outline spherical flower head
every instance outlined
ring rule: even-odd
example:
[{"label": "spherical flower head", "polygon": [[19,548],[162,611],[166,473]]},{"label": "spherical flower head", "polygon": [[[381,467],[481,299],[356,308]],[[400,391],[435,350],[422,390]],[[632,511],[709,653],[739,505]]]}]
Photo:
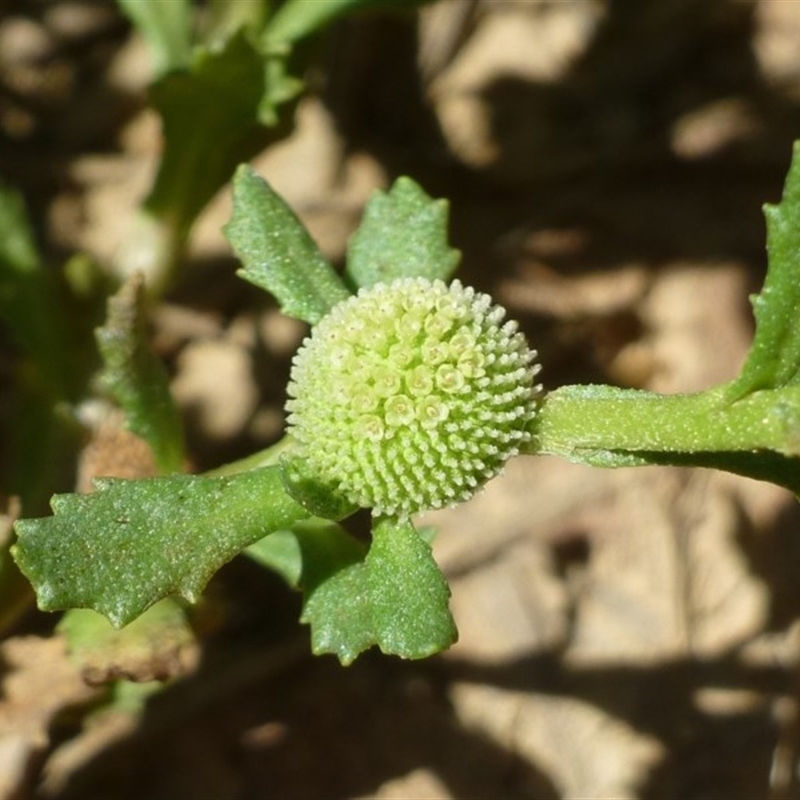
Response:
[{"label": "spherical flower head", "polygon": [[451,284],[419,278],[407,278],[367,288],[335,306],[304,341],[293,362],[287,407],[290,433],[299,446],[305,472],[334,488],[356,506],[373,508],[373,514],[402,517],[468,499],[482,483],[500,472],[506,462],[530,436],[527,426],[534,414],[539,387],[534,386],[536,352],[530,349],[514,321],[504,322],[505,311],[486,296],[456,281]]}]

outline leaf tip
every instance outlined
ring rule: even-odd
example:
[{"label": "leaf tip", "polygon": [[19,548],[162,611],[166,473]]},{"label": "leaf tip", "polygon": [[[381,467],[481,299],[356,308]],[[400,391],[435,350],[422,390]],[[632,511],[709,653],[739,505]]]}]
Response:
[{"label": "leaf tip", "polygon": [[237,166],[234,172],[233,179],[234,184],[243,180],[258,177],[257,173],[249,163],[243,162]]}]

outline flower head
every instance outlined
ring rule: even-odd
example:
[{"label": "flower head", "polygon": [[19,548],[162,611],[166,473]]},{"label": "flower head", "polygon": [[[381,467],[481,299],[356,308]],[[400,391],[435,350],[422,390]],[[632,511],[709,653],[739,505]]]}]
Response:
[{"label": "flower head", "polygon": [[468,499],[481,484],[501,471],[506,461],[529,439],[528,424],[535,412],[537,389],[533,381],[540,367],[514,321],[503,322],[506,312],[487,296],[455,281],[451,284],[419,278],[407,278],[365,289],[334,307],[303,343],[294,359],[287,406],[290,432],[299,445],[305,471],[332,486],[357,506],[373,508],[373,513],[401,517]]}]

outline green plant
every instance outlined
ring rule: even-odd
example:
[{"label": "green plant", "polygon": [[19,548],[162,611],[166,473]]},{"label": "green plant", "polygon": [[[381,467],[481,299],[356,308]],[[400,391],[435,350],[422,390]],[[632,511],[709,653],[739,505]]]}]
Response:
[{"label": "green plant", "polygon": [[[99,264],[80,252],[63,264],[47,263],[40,255],[22,197],[13,189],[0,184],[0,333],[11,351],[8,367],[12,380],[3,383],[0,401],[0,503],[11,498],[0,517],[0,631],[13,622],[34,600],[31,589],[10,558],[11,532],[7,520],[21,512],[25,517],[45,513],[50,495],[74,486],[76,465],[86,431],[79,412],[84,401],[96,397],[98,388],[127,413],[129,426],[150,444],[157,467],[166,475],[183,463],[183,439],[180,422],[167,391],[164,368],[150,351],[145,333],[147,307],[180,279],[186,242],[195,219],[213,195],[229,181],[234,167],[291,131],[293,105],[304,89],[302,77],[318,53],[314,39],[332,23],[348,13],[386,8],[404,13],[417,4],[401,0],[282,0],[213,0],[199,5],[191,0],[118,0],[118,5],[146,41],[153,60],[153,78],[147,101],[162,123],[162,147],[152,187],[133,216],[125,242],[112,262]],[[108,304],[106,321],[95,337],[92,330],[101,322],[108,294],[125,285]]]},{"label": "green plant", "polygon": [[[423,657],[451,645],[457,635],[448,608],[448,588],[431,555],[428,529],[416,530],[409,517],[413,512],[464,499],[512,455],[548,453],[603,467],[674,464],[719,468],[774,482],[800,494],[800,215],[800,144],[796,146],[781,204],[767,207],[769,268],[763,292],[753,299],[757,331],[742,373],[734,381],[696,394],[669,396],[605,386],[567,386],[540,396],[534,384],[534,354],[489,299],[448,281],[458,260],[446,239],[446,203],[432,200],[407,177],[372,199],[350,244],[345,275],[339,278],[284,202],[245,165],[236,172],[234,214],[225,232],[243,264],[241,276],[275,295],[284,311],[315,326],[295,360],[289,410],[290,437],[269,450],[205,476],[174,475],[137,481],[101,479],[91,495],[58,495],[52,501],[54,517],[18,521],[15,558],[36,589],[42,609],[90,607],[123,626],[173,592],[194,601],[212,573],[241,550],[274,569],[305,592],[303,618],[311,625],[314,652],[334,652],[346,664],[371,645],[407,658]],[[348,535],[339,522],[363,504],[374,509],[370,546]],[[146,349],[138,324],[128,323],[118,340]],[[146,418],[161,412],[138,395],[132,402]],[[151,424],[140,430],[155,445],[160,427]],[[137,319],[135,296],[127,304]]]},{"label": "green plant", "polygon": [[267,0],[211,0],[200,23],[196,20],[192,0],[117,0],[120,7],[136,25],[148,43],[153,56],[155,80],[150,90],[150,103],[162,120],[163,152],[152,189],[144,201],[113,270],[122,279],[139,270],[146,275],[148,292],[159,294],[175,281],[191,225],[211,198],[228,181],[236,164],[253,156],[290,130],[290,108],[305,87],[298,76],[307,60],[302,47],[305,41],[340,17],[363,8],[403,7],[397,0],[289,0],[277,6]]},{"label": "green plant", "polygon": [[296,356],[289,392],[289,434],[295,441],[290,488],[302,483],[326,486],[356,507],[371,508],[374,515],[400,518],[469,498],[476,487],[495,475],[529,437],[528,425],[535,411],[532,362],[535,356],[513,323],[501,326],[504,311],[456,280],[448,288],[441,280],[431,282],[423,278],[406,278],[360,290],[358,295],[336,305],[317,325]]}]

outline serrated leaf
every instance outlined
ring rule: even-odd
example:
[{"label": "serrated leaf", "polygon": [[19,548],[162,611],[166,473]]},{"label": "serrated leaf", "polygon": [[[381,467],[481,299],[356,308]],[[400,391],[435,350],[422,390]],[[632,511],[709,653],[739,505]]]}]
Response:
[{"label": "serrated leaf", "polygon": [[161,75],[169,71],[184,68],[191,62],[191,51],[192,3],[188,0],[170,0],[166,3],[162,0],[117,0],[120,7],[141,32],[152,52],[155,75]]},{"label": "serrated leaf", "polygon": [[65,636],[72,658],[79,667],[85,682],[96,685],[122,679],[139,682],[162,681],[180,674],[185,668],[184,655],[195,639],[182,605],[172,598],[166,598],[146,610],[143,614],[122,630],[114,628],[104,616],[87,609],[70,609],[58,624],[57,630]]},{"label": "serrated leaf", "polygon": [[162,363],[151,349],[146,324],[144,283],[140,272],[129,279],[108,302],[108,312],[105,324],[96,330],[96,338],[104,363],[101,380],[125,413],[128,428],[149,444],[161,472],[176,472],[181,468],[183,457],[183,441],[182,422],[169,390],[167,373]]},{"label": "serrated leaf", "polygon": [[354,286],[368,287],[380,282],[388,282],[405,277],[424,277],[430,280],[438,279],[447,280],[457,267],[461,253],[449,246],[447,230],[449,207],[447,200],[433,200],[411,178],[399,177],[388,193],[375,193],[367,204],[361,224],[349,242],[346,276]]},{"label": "serrated leaf", "polygon": [[335,653],[343,664],[350,664],[359,654],[375,644],[385,653],[411,659],[423,658],[447,648],[457,639],[457,632],[448,606],[449,588],[431,553],[429,546],[410,523],[384,519],[375,524],[371,546],[364,560],[341,565],[308,591],[302,618],[312,627],[312,646],[315,653]]},{"label": "serrated leaf", "polygon": [[332,652],[338,654],[343,663],[350,663],[359,653],[375,644],[374,634],[368,599],[363,586],[363,563],[367,549],[333,521],[312,518],[297,524],[290,530],[276,532],[250,546],[245,553],[261,564],[277,572],[291,585],[305,592],[306,597],[302,620],[311,626],[312,649],[317,653]]},{"label": "serrated leaf", "polygon": [[447,648],[455,641],[457,634],[448,606],[449,592],[446,582],[432,557],[429,544],[410,523],[382,520],[375,527],[369,551],[335,522],[313,518],[296,524],[291,530],[276,532],[248,548],[246,553],[259,562],[278,572],[291,584],[303,590],[306,597],[301,620],[311,626],[312,649],[316,654],[333,653],[345,664],[349,664],[362,652],[376,645],[385,653],[413,659],[422,658]]},{"label": "serrated leaf", "polygon": [[316,589],[308,594],[305,602],[301,621],[310,625],[312,650],[315,655],[335,654],[341,663],[346,666],[352,663],[359,654],[378,644],[378,640],[373,613],[372,600],[368,591],[366,569],[364,563],[354,563],[333,574]]},{"label": "serrated leaf", "polygon": [[247,165],[241,165],[237,170],[234,179],[234,202],[232,219],[224,228],[225,235],[244,266],[238,273],[241,277],[273,294],[286,314],[315,325],[334,305],[350,296],[348,291],[330,264],[326,261],[302,224],[281,197]]},{"label": "serrated leaf", "polygon": [[764,206],[767,225],[768,270],[762,291],[752,299],[756,323],[754,340],[740,376],[730,385],[729,396],[732,401],[758,389],[770,389],[800,384],[800,142],[795,142],[793,156],[780,204]]},{"label": "serrated leaf", "polygon": [[410,523],[383,519],[373,528],[373,541],[365,562],[367,569],[378,643],[382,651],[406,658],[423,658],[447,648],[457,640],[457,633],[449,608],[450,589],[432,555],[430,547]]},{"label": "serrated leaf", "polygon": [[278,468],[274,466],[226,477],[178,476],[137,480],[97,479],[95,493],[58,495],[52,498],[53,517],[17,521],[15,528],[19,539],[12,552],[21,570],[33,584],[41,610],[56,610],[74,607],[91,608],[108,617],[115,626],[126,625],[161,598],[175,593],[194,603],[210,577],[241,550],[271,532],[289,527],[308,513],[284,493]]}]

